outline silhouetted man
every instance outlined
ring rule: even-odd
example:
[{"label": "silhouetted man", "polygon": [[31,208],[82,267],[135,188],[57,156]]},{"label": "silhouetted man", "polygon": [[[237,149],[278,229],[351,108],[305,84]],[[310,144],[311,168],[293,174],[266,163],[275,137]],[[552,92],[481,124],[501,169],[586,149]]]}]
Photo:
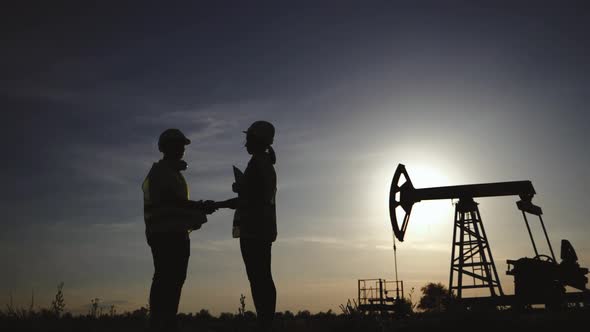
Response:
[{"label": "silhouetted man", "polygon": [[276,211],[275,200],[277,179],[274,167],[276,157],[272,147],[275,130],[273,125],[266,121],[255,121],[246,132],[246,150],[252,156],[244,173],[243,181],[234,184],[233,189],[239,197],[216,203],[216,207],[237,209],[238,218],[234,218],[234,236],[240,238],[240,247],[251,289],[252,296],[254,301],[260,331],[271,331],[276,307],[276,290],[271,271],[271,253],[272,243],[276,240],[277,234]]},{"label": "silhouetted man", "polygon": [[176,319],[182,286],[185,280],[190,252],[190,244],[189,233],[193,230],[199,229],[207,220],[206,215],[215,211],[212,201],[189,201],[189,192],[186,180],[180,172],[187,169],[187,163],[182,160],[186,145],[190,144],[190,140],[178,129],[168,129],[161,134],[158,143],[159,150],[163,153],[163,159],[154,163],[142,185],[144,196],[144,217],[146,228],[146,238],[152,252],[154,265],[154,273],[150,293],[150,328],[154,331],[178,331]]}]

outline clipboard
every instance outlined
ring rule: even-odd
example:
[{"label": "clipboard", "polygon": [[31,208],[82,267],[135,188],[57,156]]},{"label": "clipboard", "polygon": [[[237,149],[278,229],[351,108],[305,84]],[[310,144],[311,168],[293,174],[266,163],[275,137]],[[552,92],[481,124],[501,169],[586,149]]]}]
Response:
[{"label": "clipboard", "polygon": [[240,169],[235,166],[231,166],[233,167],[233,171],[234,177],[236,183],[242,183],[245,175],[244,174]]},{"label": "clipboard", "polygon": [[[241,212],[239,206],[235,210],[234,214],[232,228],[232,237],[235,238],[239,238],[240,236],[240,226]],[[239,183],[237,184],[243,183],[245,175],[244,174],[240,169],[235,166],[233,166],[233,170],[235,183]]]}]

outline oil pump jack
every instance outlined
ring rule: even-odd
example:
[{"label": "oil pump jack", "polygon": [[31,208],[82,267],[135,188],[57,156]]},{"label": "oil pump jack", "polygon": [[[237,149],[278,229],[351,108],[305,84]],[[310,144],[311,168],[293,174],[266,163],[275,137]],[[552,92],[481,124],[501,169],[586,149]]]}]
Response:
[{"label": "oil pump jack", "polygon": [[[561,263],[557,263],[542,217],[542,209],[531,202],[536,193],[530,180],[427,188],[414,188],[404,164],[399,164],[394,174],[390,190],[389,209],[394,235],[399,241],[403,241],[410,218],[413,205],[421,201],[448,199],[458,199],[455,208],[449,284],[449,291],[455,300],[467,306],[483,303],[516,307],[535,304],[544,304],[548,307],[561,307],[567,303],[590,305],[590,293],[586,286],[588,269],[579,266],[573,246],[566,240],[561,241]],[[474,198],[499,196],[519,196],[520,200],[515,204],[522,213],[535,254],[533,258],[526,257],[515,260],[508,260],[508,275],[514,276],[515,295],[504,295],[479,210]],[[551,255],[539,254],[526,214],[538,216]],[[489,289],[490,297],[464,297],[463,290],[479,288]],[[565,286],[572,287],[580,291],[567,293]]]}]

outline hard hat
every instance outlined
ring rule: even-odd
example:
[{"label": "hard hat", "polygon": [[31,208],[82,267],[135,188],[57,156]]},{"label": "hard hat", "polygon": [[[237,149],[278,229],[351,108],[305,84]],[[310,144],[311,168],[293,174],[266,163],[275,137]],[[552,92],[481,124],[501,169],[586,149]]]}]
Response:
[{"label": "hard hat", "polygon": [[166,129],[160,136],[158,142],[158,146],[160,150],[161,151],[162,151],[162,147],[164,144],[177,142],[178,143],[182,143],[186,145],[190,144],[191,142],[179,129],[171,128],[170,129]]},{"label": "hard hat", "polygon": [[275,128],[270,122],[264,121],[255,121],[244,133],[254,136],[262,140],[263,143],[270,145],[273,143],[274,139]]}]

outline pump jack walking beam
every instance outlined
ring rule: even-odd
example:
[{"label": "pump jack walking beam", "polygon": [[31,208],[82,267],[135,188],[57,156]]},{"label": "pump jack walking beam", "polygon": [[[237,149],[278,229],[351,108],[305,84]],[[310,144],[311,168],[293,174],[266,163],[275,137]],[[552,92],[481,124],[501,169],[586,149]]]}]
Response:
[{"label": "pump jack walking beam", "polygon": [[[532,205],[531,200],[536,193],[531,182],[532,181],[519,181],[477,184],[453,186],[424,188],[418,189],[414,188],[404,165],[400,163],[395,172],[391,186],[389,207],[390,217],[394,233],[398,240],[403,241],[413,204],[418,202],[428,200],[453,199],[470,199],[481,197],[511,196],[518,195],[524,201],[523,208],[534,210],[539,208]],[[398,222],[395,209],[401,207],[405,213],[403,220],[401,220],[401,226]],[[403,175],[406,181],[400,184],[400,180]]]}]

